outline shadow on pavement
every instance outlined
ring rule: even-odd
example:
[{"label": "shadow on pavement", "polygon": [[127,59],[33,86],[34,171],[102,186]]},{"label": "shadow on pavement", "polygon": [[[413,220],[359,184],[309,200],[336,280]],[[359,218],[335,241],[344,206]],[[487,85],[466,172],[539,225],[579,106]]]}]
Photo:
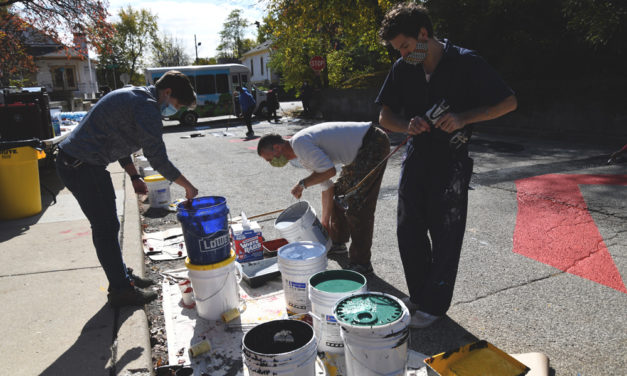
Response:
[{"label": "shadow on pavement", "polygon": [[115,370],[123,369],[125,365],[140,357],[144,349],[140,347],[135,347],[122,354],[116,354],[113,344],[118,328],[135,312],[131,309],[120,310],[118,313],[105,304],[84,326],[79,337],[57,360],[40,374],[44,376],[71,375],[95,375],[116,374]]}]

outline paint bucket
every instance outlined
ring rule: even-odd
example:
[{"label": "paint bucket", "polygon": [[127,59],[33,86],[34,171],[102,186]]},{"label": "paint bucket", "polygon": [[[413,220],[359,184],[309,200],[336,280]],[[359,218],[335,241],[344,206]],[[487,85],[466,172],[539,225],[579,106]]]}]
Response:
[{"label": "paint bucket", "polygon": [[192,285],[198,315],[203,318],[209,320],[221,320],[221,315],[226,311],[239,307],[239,293],[235,262],[236,255],[233,250],[229,258],[221,262],[209,265],[196,265],[191,263],[188,256],[185,262]]},{"label": "paint bucket", "polygon": [[310,303],[308,295],[308,283],[310,276],[326,269],[327,265],[326,251],[324,246],[319,243],[308,241],[298,241],[300,242],[290,243],[282,247],[278,251],[278,266],[282,276],[282,281],[288,314],[306,313],[310,311]]},{"label": "paint bucket", "polygon": [[313,329],[309,324],[296,320],[275,320],[257,325],[245,334],[242,340],[242,346],[244,361],[250,376],[272,375],[295,376],[315,376],[315,363],[317,355],[316,346],[316,340]]},{"label": "paint bucket", "polygon": [[318,340],[318,352],[340,353],[344,354],[344,344],[340,334],[340,328],[333,314],[333,307],[338,300],[349,295],[356,293],[366,292],[366,278],[362,275],[354,271],[346,270],[328,270],[313,274],[309,280],[309,294],[315,334]]},{"label": "paint bucket", "polygon": [[347,375],[372,376],[378,375],[395,376],[405,375],[408,356],[408,344],[410,315],[406,306],[397,298],[384,293],[372,292],[366,292],[353,295],[340,299],[333,308],[333,312],[341,328],[341,336],[345,345],[345,356]]},{"label": "paint bucket", "polygon": [[177,218],[181,224],[190,263],[197,265],[206,265],[218,263],[228,258],[231,250],[228,228],[228,216],[229,210],[224,197],[214,196],[200,197],[193,200],[189,207],[187,201],[182,202],[177,205]]},{"label": "paint bucket", "polygon": [[152,208],[167,208],[170,204],[171,199],[170,192],[170,182],[161,175],[159,174],[147,176],[144,179],[148,189],[148,196],[151,209]]},{"label": "paint bucket", "polygon": [[276,220],[274,225],[283,238],[287,239],[290,243],[301,241],[311,241],[323,244],[327,250],[331,247],[332,241],[327,232],[317,217],[314,210],[307,201],[300,201],[292,205],[282,212]]}]

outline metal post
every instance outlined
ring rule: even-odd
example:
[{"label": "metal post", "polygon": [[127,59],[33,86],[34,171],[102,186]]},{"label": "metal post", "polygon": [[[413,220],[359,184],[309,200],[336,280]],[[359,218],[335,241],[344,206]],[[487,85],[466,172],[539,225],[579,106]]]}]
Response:
[{"label": "metal post", "polygon": [[194,38],[195,50],[196,60],[194,61],[198,62],[198,55],[197,48],[198,44],[196,38],[196,34],[194,34]]}]

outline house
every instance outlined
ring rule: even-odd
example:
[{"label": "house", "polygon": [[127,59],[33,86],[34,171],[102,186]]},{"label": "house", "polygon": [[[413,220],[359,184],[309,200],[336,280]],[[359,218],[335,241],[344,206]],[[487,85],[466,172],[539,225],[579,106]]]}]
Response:
[{"label": "house", "polygon": [[251,71],[251,81],[254,83],[263,83],[278,82],[278,76],[267,66],[270,59],[271,46],[272,44],[270,40],[268,40],[255,47],[242,55],[241,60],[243,65],[247,66]]},{"label": "house", "polygon": [[85,57],[86,46],[85,39],[75,34],[73,47],[67,47],[31,29],[25,32],[26,40],[25,44],[27,51],[34,59],[37,69],[32,80],[38,86],[45,87],[52,100],[67,100],[71,98],[94,99],[98,90],[95,67],[96,61]]}]

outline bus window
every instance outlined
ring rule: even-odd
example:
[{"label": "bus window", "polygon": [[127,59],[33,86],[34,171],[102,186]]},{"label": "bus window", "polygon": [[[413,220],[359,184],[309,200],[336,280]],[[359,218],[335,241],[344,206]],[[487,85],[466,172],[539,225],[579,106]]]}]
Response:
[{"label": "bus window", "polygon": [[216,92],[215,75],[196,75],[196,91],[198,95],[211,94],[215,94]]},{"label": "bus window", "polygon": [[228,76],[227,74],[218,74],[214,77],[216,77],[216,84],[217,92],[220,93],[230,93],[229,89]]},{"label": "bus window", "polygon": [[232,80],[233,86],[238,86],[239,84],[239,79],[237,74],[233,74],[232,76]]},{"label": "bus window", "polygon": [[243,85],[245,83],[247,83],[247,75],[243,74],[241,76],[242,81]]}]

